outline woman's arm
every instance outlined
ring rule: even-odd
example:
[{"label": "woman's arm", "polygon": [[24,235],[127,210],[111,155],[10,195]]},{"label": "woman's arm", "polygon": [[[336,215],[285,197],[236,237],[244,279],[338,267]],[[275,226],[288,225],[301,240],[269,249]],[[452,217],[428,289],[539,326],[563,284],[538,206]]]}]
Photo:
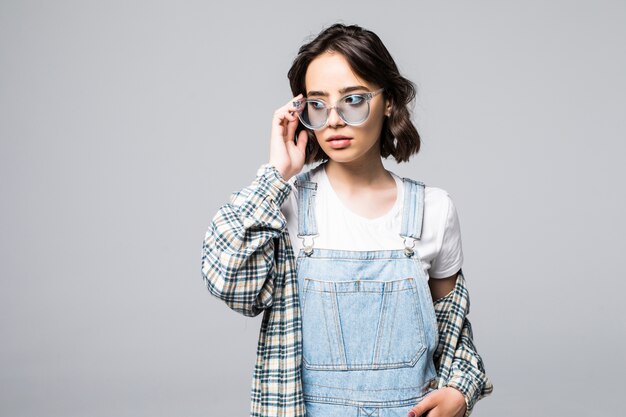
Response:
[{"label": "woman's arm", "polygon": [[469,296],[462,270],[459,270],[456,274],[447,278],[429,280],[435,308],[440,336],[439,345],[435,355],[435,361],[439,370],[443,363],[446,369],[443,386],[455,388],[463,394],[467,407],[465,417],[469,416],[476,402],[492,392],[493,386],[486,375],[483,361],[473,342],[473,334],[471,324],[467,317],[469,313]]},{"label": "woman's arm", "polygon": [[[301,131],[296,142],[294,135],[299,121],[293,101],[302,97],[300,93],[274,112],[270,137],[270,162],[259,169],[256,180],[249,186],[231,196],[230,203],[222,206],[212,220],[204,239],[202,261],[202,272],[207,288],[212,294],[221,299],[232,309],[246,316],[255,316],[273,304],[274,281],[272,277],[275,254],[276,240],[286,228],[286,220],[280,208],[292,189],[286,181],[301,170],[304,164],[307,140],[307,131]],[[286,252],[278,254],[286,257]]]},{"label": "woman's arm", "polygon": [[437,415],[448,417],[469,417],[476,402],[493,391],[493,387],[486,375],[482,360],[473,343],[473,336],[470,323],[467,317],[469,310],[469,298],[462,270],[449,277],[429,280],[437,321],[439,333],[439,342],[433,358],[438,371],[439,389],[430,393],[417,405],[409,411],[408,416],[423,416],[431,410],[436,410]]},{"label": "woman's arm", "polygon": [[286,221],[280,209],[291,188],[274,166],[266,164],[258,170],[256,179],[251,185],[231,195],[230,202],[222,206],[212,220],[203,242],[202,265],[203,278],[209,292],[226,303],[233,310],[246,316],[255,317],[264,309],[272,305],[274,283],[272,277],[274,262],[274,240],[286,229]]},{"label": "woman's arm", "polygon": [[429,279],[428,282],[430,288],[431,294],[433,301],[440,299],[449,294],[454,288],[457,280],[458,272],[453,275],[449,277],[443,278],[437,278]]}]

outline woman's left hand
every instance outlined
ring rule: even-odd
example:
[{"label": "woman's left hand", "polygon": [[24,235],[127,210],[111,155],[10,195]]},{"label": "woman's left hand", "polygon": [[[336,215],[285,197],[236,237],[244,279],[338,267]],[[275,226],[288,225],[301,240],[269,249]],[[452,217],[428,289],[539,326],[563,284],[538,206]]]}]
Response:
[{"label": "woman's left hand", "polygon": [[463,417],[466,411],[466,403],[463,394],[457,389],[450,387],[444,387],[430,393],[417,405],[409,410],[407,417],[425,417],[428,411],[427,417]]}]

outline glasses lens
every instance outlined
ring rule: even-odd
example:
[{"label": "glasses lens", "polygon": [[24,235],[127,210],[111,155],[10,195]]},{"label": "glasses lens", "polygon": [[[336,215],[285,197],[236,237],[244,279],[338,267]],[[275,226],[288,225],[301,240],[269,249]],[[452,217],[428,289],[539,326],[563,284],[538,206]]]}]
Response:
[{"label": "glasses lens", "polygon": [[327,109],[325,105],[322,101],[316,100],[306,100],[301,108],[299,113],[299,117],[303,124],[307,127],[311,129],[316,129],[322,126],[326,123],[327,113]]},{"label": "glasses lens", "polygon": [[349,124],[357,124],[363,122],[368,117],[369,111],[369,102],[364,96],[356,94],[344,97],[338,104],[337,108],[344,121]]}]

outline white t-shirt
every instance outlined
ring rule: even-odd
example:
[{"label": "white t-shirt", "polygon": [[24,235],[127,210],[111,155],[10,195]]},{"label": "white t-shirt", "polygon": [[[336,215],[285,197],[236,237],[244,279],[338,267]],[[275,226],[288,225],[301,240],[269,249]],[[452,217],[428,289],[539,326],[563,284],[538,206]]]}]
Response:
[{"label": "white t-shirt", "polygon": [[[363,251],[370,250],[404,250],[404,239],[400,235],[404,197],[404,188],[402,178],[390,171],[396,182],[397,196],[394,206],[385,215],[371,219],[357,215],[345,206],[334,191],[325,172],[324,164],[320,164],[311,171],[311,181],[318,183],[315,199],[315,212],[319,236],[314,238],[314,248]],[[431,278],[445,278],[457,272],[462,266],[463,256],[459,221],[455,207],[448,193],[441,188],[425,186],[424,207],[424,216],[421,239],[415,241],[415,249],[420,258],[426,273]],[[287,221],[287,227],[296,257],[302,247],[302,239],[297,237],[298,230],[297,189],[294,175],[288,182],[292,189],[288,197],[280,208]]]}]

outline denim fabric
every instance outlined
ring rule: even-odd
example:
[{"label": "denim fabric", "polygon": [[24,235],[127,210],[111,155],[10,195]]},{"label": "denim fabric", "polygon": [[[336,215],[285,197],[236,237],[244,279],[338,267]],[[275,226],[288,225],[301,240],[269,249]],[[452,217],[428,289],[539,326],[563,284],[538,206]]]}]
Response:
[{"label": "denim fabric", "polygon": [[402,417],[427,394],[436,388],[433,384],[437,376],[433,356],[439,339],[437,321],[425,271],[411,241],[420,238],[423,215],[423,183],[403,178],[406,199],[403,209],[403,227],[398,239],[405,242],[406,250],[349,251],[315,247],[314,239],[317,234],[315,219],[315,202],[316,184],[309,181],[308,172],[298,176],[296,184],[298,188],[299,236],[305,240],[304,247],[296,258],[296,271],[302,320],[302,385],[307,417]]}]

